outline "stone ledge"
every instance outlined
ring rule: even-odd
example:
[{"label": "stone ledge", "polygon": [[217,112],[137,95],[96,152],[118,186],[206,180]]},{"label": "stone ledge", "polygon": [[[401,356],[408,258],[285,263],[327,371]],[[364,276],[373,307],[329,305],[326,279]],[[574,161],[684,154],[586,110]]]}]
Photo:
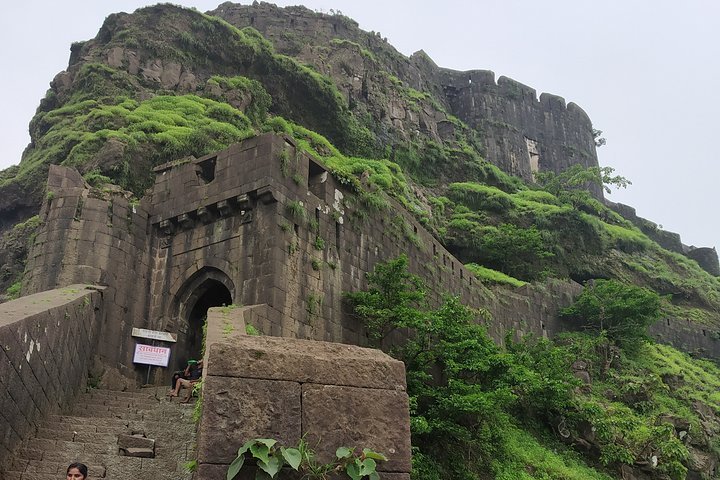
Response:
[{"label": "stone ledge", "polygon": [[404,364],[377,350],[335,343],[272,337],[239,336],[233,339],[233,344],[221,343],[210,345],[208,359],[208,375],[231,377],[294,381],[293,382],[405,391],[406,387]]}]

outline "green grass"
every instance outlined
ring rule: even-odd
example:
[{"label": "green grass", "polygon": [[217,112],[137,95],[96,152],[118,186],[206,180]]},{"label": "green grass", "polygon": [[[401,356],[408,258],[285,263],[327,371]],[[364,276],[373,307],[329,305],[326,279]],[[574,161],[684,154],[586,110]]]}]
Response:
[{"label": "green grass", "polygon": [[501,461],[494,461],[492,465],[495,480],[610,480],[614,478],[598,471],[586,465],[576,453],[559,444],[551,445],[543,444],[527,431],[514,427],[508,427],[506,431],[507,460]]},{"label": "green grass", "polygon": [[476,276],[481,282],[491,284],[509,285],[515,287],[520,287],[527,284],[527,282],[522,281],[498,271],[473,263],[469,263],[464,266],[476,275]]},{"label": "green grass", "polygon": [[[41,120],[48,132],[40,138],[21,164],[18,178],[31,174],[43,165],[51,163],[82,168],[109,139],[114,139],[124,145],[128,153],[141,150],[157,164],[190,154],[199,156],[221,149],[256,134],[252,124],[245,114],[227,104],[194,95],[161,95],[142,102],[121,98],[110,104],[104,104],[94,101],[84,101],[79,104],[66,106],[45,114]],[[109,171],[93,171],[92,176],[99,180],[98,175],[109,178],[125,188],[133,187],[133,175],[143,185],[147,185],[152,172],[132,173],[135,169],[124,163],[114,165]]]}]

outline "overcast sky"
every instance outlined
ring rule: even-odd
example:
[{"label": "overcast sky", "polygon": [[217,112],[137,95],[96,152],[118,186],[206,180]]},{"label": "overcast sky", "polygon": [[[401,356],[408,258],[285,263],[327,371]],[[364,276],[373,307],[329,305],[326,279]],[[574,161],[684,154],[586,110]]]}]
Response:
[{"label": "overcast sky", "polygon": [[[489,69],[533,87],[539,92],[554,93],[580,105],[607,139],[607,145],[598,150],[601,165],[611,166],[634,183],[628,189],[614,192],[607,198],[634,206],[640,215],[682,235],[684,243],[699,246],[720,246],[720,229],[715,212],[720,165],[715,151],[720,103],[720,2],[709,0],[648,0],[593,2],[578,0],[504,0],[446,1],[308,0],[302,4],[319,11],[339,10],[357,21],[362,29],[378,31],[405,56],[423,48],[438,65],[459,70]],[[4,4],[0,24],[0,51],[3,71],[0,80],[4,109],[0,119],[0,169],[16,163],[29,140],[26,127],[55,74],[67,67],[70,43],[94,37],[108,13],[128,11],[151,3],[139,1],[66,0],[61,2],[30,0]],[[215,8],[220,1],[175,1],[205,11]],[[277,1],[278,6],[300,3]]]}]

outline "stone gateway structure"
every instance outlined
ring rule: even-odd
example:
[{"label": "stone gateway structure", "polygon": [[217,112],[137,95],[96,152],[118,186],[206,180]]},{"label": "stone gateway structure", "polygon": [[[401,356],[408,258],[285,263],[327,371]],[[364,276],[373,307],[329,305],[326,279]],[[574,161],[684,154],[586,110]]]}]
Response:
[{"label": "stone gateway structure", "polygon": [[407,253],[412,270],[424,278],[436,299],[445,292],[461,295],[465,303],[489,309],[493,319],[487,326],[494,337],[500,342],[508,329],[544,336],[560,330],[555,317],[558,308],[569,304],[580,289],[579,284],[554,281],[538,287],[528,286],[515,290],[486,288],[401,206],[393,204],[393,222],[382,212],[365,216],[355,215],[354,193],[340,185],[319,162],[300,151],[289,137],[265,134],[201,158],[186,158],[156,168],[156,184],[139,203],[131,202],[123,192],[90,188],[75,170],[52,165],[48,185],[49,194],[42,209],[42,227],[28,261],[24,293],[33,293],[73,283],[105,285],[104,302],[107,316],[97,353],[103,361],[127,376],[142,379],[146,369],[132,367],[133,327],[177,333],[178,340],[173,349],[171,369],[182,366],[186,359],[200,355],[202,318],[209,307],[227,305],[267,305],[253,326],[266,335],[365,345],[365,336],[357,322],[343,309],[342,292],[363,289],[366,275],[376,263]]}]

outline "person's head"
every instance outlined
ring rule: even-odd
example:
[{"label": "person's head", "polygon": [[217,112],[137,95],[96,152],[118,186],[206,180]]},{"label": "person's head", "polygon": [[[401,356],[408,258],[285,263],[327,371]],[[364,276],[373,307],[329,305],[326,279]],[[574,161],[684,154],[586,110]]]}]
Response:
[{"label": "person's head", "polygon": [[67,475],[66,480],[87,480],[88,470],[87,466],[81,463],[77,462],[69,465],[67,469]]}]

